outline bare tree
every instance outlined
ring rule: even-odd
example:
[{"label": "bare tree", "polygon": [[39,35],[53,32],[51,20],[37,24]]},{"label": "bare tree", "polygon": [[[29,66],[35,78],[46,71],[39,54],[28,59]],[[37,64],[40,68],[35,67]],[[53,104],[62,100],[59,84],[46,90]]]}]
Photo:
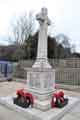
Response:
[{"label": "bare tree", "polygon": [[35,19],[33,15],[33,12],[30,12],[28,15],[25,13],[17,18],[17,20],[15,19],[13,23],[11,25],[11,29],[9,37],[8,37],[10,42],[16,46],[15,53],[13,54],[13,58],[18,59],[19,60],[24,58],[26,53],[25,52],[25,45],[23,45],[27,43],[25,41],[29,39],[29,35],[30,36],[33,34],[35,26]]},{"label": "bare tree", "polygon": [[28,16],[25,12],[23,15],[19,16],[19,18],[15,21],[17,22],[13,23],[12,27],[11,25],[12,31],[11,30],[12,34],[11,32],[12,36],[11,36],[13,40],[14,40],[16,44],[23,44],[24,42],[29,36],[30,35],[34,32],[35,20],[33,16],[33,14],[31,11]]},{"label": "bare tree", "polygon": [[64,48],[70,48],[71,47],[70,44],[70,38],[63,34],[58,34],[56,37],[56,39],[58,43],[63,45]]},{"label": "bare tree", "polygon": [[76,47],[73,43],[71,47],[71,52],[74,53],[76,52]]}]

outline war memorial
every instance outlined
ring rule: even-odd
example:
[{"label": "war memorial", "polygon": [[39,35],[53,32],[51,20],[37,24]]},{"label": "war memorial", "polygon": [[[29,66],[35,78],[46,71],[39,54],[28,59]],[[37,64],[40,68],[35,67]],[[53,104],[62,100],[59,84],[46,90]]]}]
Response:
[{"label": "war memorial", "polygon": [[64,91],[57,91],[55,87],[55,69],[49,64],[47,54],[47,36],[48,26],[51,23],[48,17],[48,12],[47,8],[43,7],[40,13],[36,15],[36,18],[39,23],[40,26],[39,31],[37,55],[36,59],[34,63],[31,68],[24,68],[26,71],[26,77],[27,75],[26,82],[26,89],[17,90],[17,93],[18,97],[14,96],[2,97],[0,97],[0,104],[5,105],[5,107],[7,107],[12,110],[20,113],[21,115],[26,116],[27,119],[30,120],[60,120],[74,105],[78,103],[78,99],[76,98],[64,95]]}]

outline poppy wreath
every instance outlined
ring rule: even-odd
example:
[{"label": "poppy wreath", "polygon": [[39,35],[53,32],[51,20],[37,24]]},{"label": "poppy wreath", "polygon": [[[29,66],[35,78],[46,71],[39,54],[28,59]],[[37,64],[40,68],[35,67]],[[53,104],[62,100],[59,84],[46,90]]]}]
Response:
[{"label": "poppy wreath", "polygon": [[53,93],[51,102],[51,106],[52,108],[56,107],[61,108],[65,106],[68,102],[68,98],[64,98],[64,92],[62,91],[57,92],[59,93]]},{"label": "poppy wreath", "polygon": [[27,92],[23,89],[19,89],[21,90],[17,90],[16,95],[18,96],[15,98],[13,98],[13,103],[24,108],[28,108],[31,104],[31,107],[33,107],[34,101],[33,95],[32,94]]}]

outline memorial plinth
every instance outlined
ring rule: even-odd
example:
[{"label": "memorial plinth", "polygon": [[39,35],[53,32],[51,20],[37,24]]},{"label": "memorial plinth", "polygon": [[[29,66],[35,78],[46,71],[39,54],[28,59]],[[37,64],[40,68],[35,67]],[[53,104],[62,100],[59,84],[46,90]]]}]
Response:
[{"label": "memorial plinth", "polygon": [[55,81],[55,71],[53,69],[49,68],[39,69],[41,68],[30,68],[32,69],[28,69],[27,78],[27,89],[31,92],[36,95],[36,99],[37,98],[40,100],[45,100],[49,98],[50,98],[51,94],[54,90],[54,86],[55,82],[54,79]]},{"label": "memorial plinth", "polygon": [[46,8],[42,8],[40,13],[36,15],[36,18],[39,22],[40,26],[39,33],[38,42],[37,57],[35,62],[32,67],[32,68],[27,69],[27,90],[32,93],[35,97],[36,99],[36,103],[34,103],[34,105],[35,107],[40,109],[42,110],[46,110],[50,108],[50,102],[52,94],[55,89],[54,90],[55,80],[55,71],[49,63],[48,61],[47,54],[47,33],[48,25],[50,25],[50,21],[48,17],[47,9]]}]

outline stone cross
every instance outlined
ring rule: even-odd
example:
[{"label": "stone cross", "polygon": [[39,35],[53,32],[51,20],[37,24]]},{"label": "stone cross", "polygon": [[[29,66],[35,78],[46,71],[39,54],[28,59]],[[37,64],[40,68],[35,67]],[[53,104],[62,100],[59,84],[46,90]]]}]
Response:
[{"label": "stone cross", "polygon": [[42,8],[41,11],[42,12],[36,15],[36,19],[39,21],[40,27],[39,34],[38,43],[38,47],[37,58],[43,59],[47,59],[47,29],[49,24],[50,26],[50,21],[48,17],[48,13],[47,8]]}]

